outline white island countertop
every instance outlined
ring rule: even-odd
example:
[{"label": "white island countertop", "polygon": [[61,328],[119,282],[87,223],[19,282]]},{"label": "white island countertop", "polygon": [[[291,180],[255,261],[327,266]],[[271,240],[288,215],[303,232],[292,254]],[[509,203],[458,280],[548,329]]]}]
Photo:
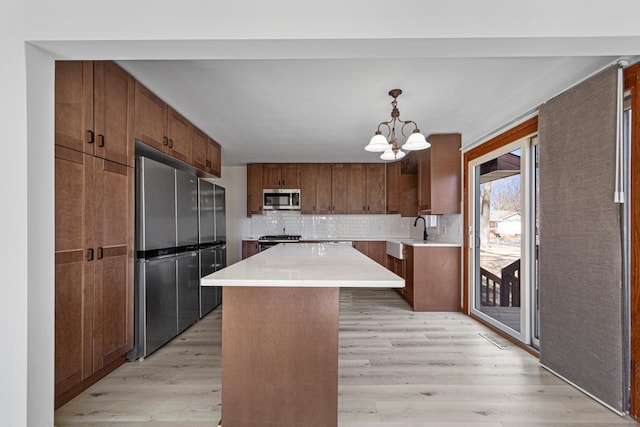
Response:
[{"label": "white island countertop", "polygon": [[404,287],[404,280],[384,267],[348,245],[336,243],[283,243],[202,278],[200,283],[204,286],[303,287],[329,287],[400,288]]}]

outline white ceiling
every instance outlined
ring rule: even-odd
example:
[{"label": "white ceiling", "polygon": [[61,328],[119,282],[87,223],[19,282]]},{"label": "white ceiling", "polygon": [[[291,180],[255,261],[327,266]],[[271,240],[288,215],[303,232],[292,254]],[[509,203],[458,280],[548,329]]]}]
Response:
[{"label": "white ceiling", "polygon": [[402,119],[416,121],[424,134],[452,132],[461,132],[464,146],[543,103],[563,90],[615,60],[614,56],[557,57],[431,58],[209,60],[119,61],[121,65],[162,98],[223,145],[224,165],[236,165],[254,162],[378,162],[378,155],[363,150],[381,120],[389,120],[391,99],[387,94],[390,89],[401,88],[404,93],[397,99]]}]

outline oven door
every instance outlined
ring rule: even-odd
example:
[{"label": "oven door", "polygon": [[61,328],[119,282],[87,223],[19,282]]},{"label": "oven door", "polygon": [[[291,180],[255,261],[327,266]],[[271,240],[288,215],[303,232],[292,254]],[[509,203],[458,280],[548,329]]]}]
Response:
[{"label": "oven door", "polygon": [[259,242],[258,245],[259,252],[262,252],[280,243],[276,242],[262,241],[264,242]]}]

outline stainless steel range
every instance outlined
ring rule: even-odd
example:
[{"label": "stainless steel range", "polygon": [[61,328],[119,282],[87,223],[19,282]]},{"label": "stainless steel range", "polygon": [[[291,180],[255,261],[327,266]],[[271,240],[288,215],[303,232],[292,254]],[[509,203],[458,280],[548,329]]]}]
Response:
[{"label": "stainless steel range", "polygon": [[286,235],[268,235],[262,236],[258,239],[259,251],[261,252],[267,249],[280,243],[299,243],[301,236],[299,235]]}]

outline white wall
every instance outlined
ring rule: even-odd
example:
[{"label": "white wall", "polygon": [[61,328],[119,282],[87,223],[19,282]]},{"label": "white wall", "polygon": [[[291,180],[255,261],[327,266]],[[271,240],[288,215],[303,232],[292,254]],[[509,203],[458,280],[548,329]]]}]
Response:
[{"label": "white wall", "polygon": [[[494,56],[608,53],[623,54],[640,47],[640,28],[635,21],[640,14],[640,2],[624,0],[597,2],[542,0],[524,13],[519,3],[507,0],[429,2],[401,1],[397,9],[407,11],[397,25],[389,25],[389,2],[378,0],[328,1],[311,3],[288,0],[265,2],[245,0],[224,3],[201,0],[184,3],[166,0],[91,2],[76,0],[37,0],[3,1],[0,12],[0,50],[3,54],[0,83],[0,133],[3,137],[0,185],[2,236],[0,255],[2,282],[0,289],[0,324],[4,325],[3,340],[7,347],[0,352],[0,410],[3,426],[51,426],[53,422],[53,235],[53,74],[52,59],[92,59],[293,58],[386,57],[490,54]],[[27,51],[25,42],[35,42],[49,52]]]}]

